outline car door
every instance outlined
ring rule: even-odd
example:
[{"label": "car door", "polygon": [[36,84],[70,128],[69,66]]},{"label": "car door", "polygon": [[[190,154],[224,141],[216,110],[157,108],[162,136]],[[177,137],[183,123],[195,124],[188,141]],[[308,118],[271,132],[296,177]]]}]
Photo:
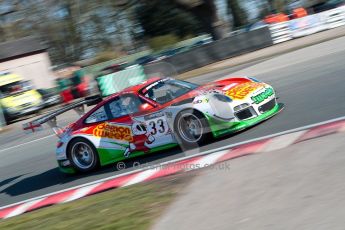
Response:
[{"label": "car door", "polygon": [[134,154],[139,155],[157,150],[164,145],[174,142],[167,122],[164,114],[160,112],[150,113],[154,109],[154,105],[132,93],[128,93],[116,97],[104,105],[104,109],[109,119],[101,126],[99,132],[103,137],[100,141],[100,153],[109,157],[112,159],[118,159],[131,156]]}]

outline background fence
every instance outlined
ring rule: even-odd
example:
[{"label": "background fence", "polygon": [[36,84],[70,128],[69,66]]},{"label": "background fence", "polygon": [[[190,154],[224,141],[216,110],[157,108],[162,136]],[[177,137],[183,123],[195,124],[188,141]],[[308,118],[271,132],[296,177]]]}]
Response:
[{"label": "background fence", "polygon": [[189,50],[164,59],[153,64],[149,64],[141,68],[125,70],[102,77],[98,81],[102,95],[107,96],[124,88],[138,83],[152,76],[160,77],[171,76],[198,68],[219,61],[250,52],[300,37],[310,35],[321,31],[330,29],[345,25],[345,6],[297,19],[271,25],[251,31],[242,33]]}]

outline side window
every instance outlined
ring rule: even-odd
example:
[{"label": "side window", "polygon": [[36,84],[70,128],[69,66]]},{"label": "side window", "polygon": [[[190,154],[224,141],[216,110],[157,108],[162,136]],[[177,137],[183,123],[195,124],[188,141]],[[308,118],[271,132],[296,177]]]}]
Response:
[{"label": "side window", "polygon": [[105,108],[103,105],[102,107],[101,107],[94,112],[85,119],[85,123],[89,124],[99,122],[108,120],[108,117],[106,113]]},{"label": "side window", "polygon": [[126,107],[123,104],[120,98],[116,98],[108,104],[110,113],[111,119],[119,117],[126,115],[127,115]]},{"label": "side window", "polygon": [[108,104],[110,113],[110,119],[112,119],[120,117],[126,115],[130,115],[136,113],[140,111],[140,107],[144,102],[139,98],[135,95],[131,94],[126,94],[128,95],[123,95],[114,99]]}]

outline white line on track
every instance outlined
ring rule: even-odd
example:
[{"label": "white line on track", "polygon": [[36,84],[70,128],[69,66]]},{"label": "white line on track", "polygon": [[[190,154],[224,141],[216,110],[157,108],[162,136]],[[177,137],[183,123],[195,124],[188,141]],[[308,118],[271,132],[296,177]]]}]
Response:
[{"label": "white line on track", "polygon": [[19,147],[29,144],[39,141],[55,136],[55,134],[53,134],[37,139],[27,142],[20,144],[10,147],[3,149],[0,150],[0,152],[2,152],[13,149]]},{"label": "white line on track", "polygon": [[[338,121],[345,120],[345,116],[313,124],[285,131],[269,135],[241,142],[234,144],[232,144],[215,149],[209,150],[199,153],[168,161],[163,162],[155,165],[155,168],[165,165],[188,159],[198,156],[206,155],[212,153],[229,149],[241,145],[274,137],[304,130],[330,123]],[[42,199],[48,196],[50,196],[67,191],[93,185],[116,178],[143,171],[148,169],[152,169],[153,165],[146,167],[120,174],[90,182],[61,190],[51,193],[36,197],[15,203],[0,207],[0,210],[16,205],[29,202],[34,201],[38,199]]]}]

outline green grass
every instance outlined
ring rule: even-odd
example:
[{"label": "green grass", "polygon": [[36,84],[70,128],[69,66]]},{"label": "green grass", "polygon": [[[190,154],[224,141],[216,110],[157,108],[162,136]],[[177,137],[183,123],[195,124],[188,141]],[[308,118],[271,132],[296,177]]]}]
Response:
[{"label": "green grass", "polygon": [[15,217],[0,221],[0,229],[12,230],[33,229],[71,229],[75,230],[94,229],[100,230],[111,229],[123,230],[128,229],[149,229],[155,220],[161,215],[163,211],[171,202],[178,193],[188,182],[192,177],[191,173],[184,175],[176,175],[156,180],[152,182],[140,184],[119,189],[109,191],[81,199],[73,202],[49,207],[38,210]]}]

